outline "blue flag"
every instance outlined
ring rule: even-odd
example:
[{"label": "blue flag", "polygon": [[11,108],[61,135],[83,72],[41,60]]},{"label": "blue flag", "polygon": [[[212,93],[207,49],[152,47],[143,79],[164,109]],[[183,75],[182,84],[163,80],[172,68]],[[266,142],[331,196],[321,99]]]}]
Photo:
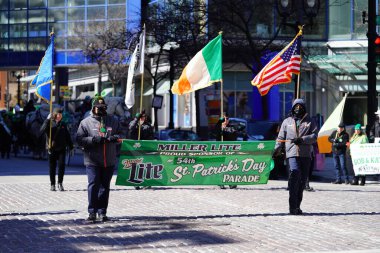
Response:
[{"label": "blue flag", "polygon": [[54,53],[54,34],[52,34],[51,37],[51,41],[49,46],[46,51],[44,56],[41,62],[35,78],[31,81],[31,85],[32,87],[36,87],[36,95],[47,102],[50,103],[51,97],[51,92],[53,81],[53,69],[54,63],[53,65]]}]

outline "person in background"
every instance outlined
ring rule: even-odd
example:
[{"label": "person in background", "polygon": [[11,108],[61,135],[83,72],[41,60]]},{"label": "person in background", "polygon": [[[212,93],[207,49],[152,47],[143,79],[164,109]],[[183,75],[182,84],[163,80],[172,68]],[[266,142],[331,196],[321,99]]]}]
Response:
[{"label": "person in background", "polygon": [[375,138],[380,138],[380,109],[379,109],[375,112],[376,118],[376,119],[373,125],[371,126],[369,136],[369,140],[372,144],[373,143],[375,142]]},{"label": "person in background", "polygon": [[312,145],[316,142],[317,139],[318,129],[315,122],[311,119],[307,113],[305,103],[303,99],[295,99],[292,106],[291,115],[283,121],[277,138],[273,156],[274,157],[281,155],[283,149],[285,146],[286,157],[289,170],[289,180],[288,184],[289,188],[289,215],[302,215],[303,213],[300,207],[303,197],[303,193],[309,172],[311,160]]},{"label": "person in background", "polygon": [[83,147],[84,162],[88,179],[88,211],[89,215],[87,219],[89,221],[95,222],[98,216],[100,220],[104,222],[109,220],[107,212],[110,190],[110,184],[117,161],[117,146],[121,134],[119,122],[116,117],[107,114],[107,106],[102,96],[96,96],[93,100],[91,114],[80,122],[77,133],[77,141],[79,145]]},{"label": "person in background", "polygon": [[[64,175],[65,171],[65,163],[66,151],[68,147],[71,151],[73,149],[73,145],[70,134],[65,123],[62,120],[62,108],[54,108],[52,115],[50,113],[41,127],[40,131],[46,134],[46,145],[48,149],[49,173],[50,177],[51,191],[56,191],[56,179],[55,181],[57,162],[58,164],[58,187],[59,191],[64,191],[63,182]],[[52,119],[51,128],[51,141],[49,141],[50,131],[50,122]]]},{"label": "person in background", "polygon": [[[215,126],[215,130],[216,140],[219,141],[236,141],[238,136],[238,131],[230,123],[228,115],[224,114],[218,121]],[[237,185],[229,185],[229,189],[233,189],[237,188]],[[222,189],[226,189],[224,185],[222,185],[218,186]]]},{"label": "person in background", "polygon": [[[368,143],[368,139],[366,135],[362,130],[361,128],[361,124],[356,124],[354,128],[354,132],[355,131],[352,137],[350,138],[349,145],[350,146],[353,144],[361,144]],[[352,181],[351,184],[352,185],[358,185],[360,179],[360,185],[363,186],[365,185],[365,181],[366,179],[365,175],[356,175],[358,176],[354,176]],[[351,149],[350,152],[351,154]]]},{"label": "person in background", "polygon": [[[140,127],[140,140],[153,140],[154,138],[154,134],[153,127],[150,120],[149,116],[145,113],[145,110],[142,110],[142,112],[136,114],[134,119],[130,122],[129,127],[129,138],[135,140],[139,140],[139,125]],[[142,188],[139,186],[135,186],[136,191]],[[148,189],[152,187],[148,186],[147,187],[143,187],[144,189]]]},{"label": "person in background", "polygon": [[331,182],[334,184],[342,184],[342,176],[344,179],[345,184],[349,184],[349,178],[348,171],[346,165],[346,154],[347,144],[349,141],[349,136],[347,132],[345,131],[345,127],[344,123],[340,123],[338,126],[337,130],[333,131],[331,135],[330,135],[328,139],[332,144],[332,149],[335,171],[336,169],[336,177],[335,181]]},{"label": "person in background", "polygon": [[0,148],[1,158],[5,158],[9,159],[10,157],[11,148],[12,140],[12,134],[10,124],[10,120],[8,119],[8,115],[5,111],[0,114]]}]

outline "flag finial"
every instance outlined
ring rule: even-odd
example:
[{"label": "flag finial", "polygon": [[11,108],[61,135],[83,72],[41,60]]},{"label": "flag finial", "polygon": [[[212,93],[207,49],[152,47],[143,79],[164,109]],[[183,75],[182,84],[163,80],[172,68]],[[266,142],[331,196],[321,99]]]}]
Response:
[{"label": "flag finial", "polygon": [[223,31],[219,31],[219,33],[217,34],[222,35],[223,33]]}]

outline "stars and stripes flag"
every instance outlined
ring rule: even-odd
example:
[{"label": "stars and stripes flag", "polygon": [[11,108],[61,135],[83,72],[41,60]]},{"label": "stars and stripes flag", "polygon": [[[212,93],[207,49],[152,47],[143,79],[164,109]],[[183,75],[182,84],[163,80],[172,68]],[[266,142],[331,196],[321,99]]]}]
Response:
[{"label": "stars and stripes flag", "polygon": [[296,74],[300,74],[301,57],[300,53],[302,34],[302,29],[293,40],[279,53],[259,72],[251,82],[252,84],[258,88],[259,93],[263,96],[267,94],[272,86],[285,83],[291,83],[292,73]]}]

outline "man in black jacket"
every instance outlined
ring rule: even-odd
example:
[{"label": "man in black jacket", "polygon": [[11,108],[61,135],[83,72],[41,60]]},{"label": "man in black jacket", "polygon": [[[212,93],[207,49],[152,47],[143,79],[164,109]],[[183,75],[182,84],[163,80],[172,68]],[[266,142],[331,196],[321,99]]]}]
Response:
[{"label": "man in black jacket", "polygon": [[338,130],[333,131],[331,135],[330,135],[328,139],[332,144],[332,149],[334,164],[336,171],[336,180],[331,183],[336,184],[341,184],[342,182],[342,177],[343,175],[345,184],[349,184],[349,177],[346,165],[346,156],[347,144],[349,141],[349,136],[345,130],[345,125],[342,123],[340,123],[337,129]]},{"label": "man in black jacket", "polygon": [[[69,147],[71,151],[73,149],[73,145],[70,134],[65,123],[62,120],[62,108],[55,108],[52,115],[49,114],[47,118],[42,125],[40,130],[46,134],[46,144],[48,149],[49,169],[51,187],[51,191],[56,191],[55,183],[56,167],[58,161],[58,188],[60,191],[64,191],[63,184],[62,186],[65,169],[65,164],[66,148]],[[50,120],[52,120],[51,135],[51,141],[49,141],[50,131]]]},{"label": "man in black jacket", "polygon": [[376,119],[374,123],[371,127],[369,136],[369,140],[372,144],[373,143],[375,142],[375,138],[379,138],[380,136],[380,109],[379,109],[375,112],[376,116]]},{"label": "man in black jacket", "polygon": [[88,210],[89,214],[88,221],[96,221],[96,213],[101,221],[108,221],[107,211],[110,189],[110,184],[114,170],[114,168],[117,163],[117,147],[121,132],[119,122],[113,115],[107,115],[107,106],[104,100],[101,96],[97,96],[93,99],[92,106],[91,115],[81,121],[77,133],[77,141],[79,145],[83,147],[84,161],[88,178]]}]

